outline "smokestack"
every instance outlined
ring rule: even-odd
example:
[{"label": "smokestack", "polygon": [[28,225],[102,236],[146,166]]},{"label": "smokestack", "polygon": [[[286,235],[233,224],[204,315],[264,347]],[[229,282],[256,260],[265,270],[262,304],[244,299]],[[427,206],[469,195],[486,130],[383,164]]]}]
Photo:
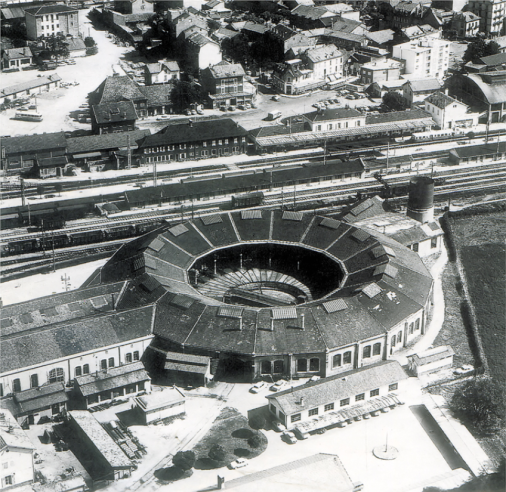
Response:
[{"label": "smokestack", "polygon": [[434,219],[434,181],[432,178],[425,176],[417,176],[411,178],[409,188],[409,193],[407,211],[407,216],[422,223],[432,222]]},{"label": "smokestack", "polygon": [[115,307],[115,293],[113,293],[111,294],[112,300],[112,308],[114,311]]}]

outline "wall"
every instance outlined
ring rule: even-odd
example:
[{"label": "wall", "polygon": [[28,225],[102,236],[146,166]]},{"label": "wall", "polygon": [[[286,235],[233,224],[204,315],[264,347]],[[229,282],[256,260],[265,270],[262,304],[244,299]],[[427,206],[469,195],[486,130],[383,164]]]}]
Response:
[{"label": "wall", "polygon": [[18,448],[9,446],[3,449],[0,453],[0,490],[11,486],[8,482],[10,476],[11,485],[16,485],[32,483],[34,478],[33,463],[33,450]]},{"label": "wall", "polygon": [[319,121],[313,122],[305,118],[311,126],[311,131],[329,131],[341,129],[361,127],[366,127],[366,117],[361,115],[355,117],[338,119],[327,121]]},{"label": "wall", "polygon": [[206,68],[211,65],[214,65],[222,61],[222,56],[221,51],[219,46],[213,43],[208,43],[200,48],[198,54],[198,58],[197,65],[198,63],[198,68],[202,69]]}]

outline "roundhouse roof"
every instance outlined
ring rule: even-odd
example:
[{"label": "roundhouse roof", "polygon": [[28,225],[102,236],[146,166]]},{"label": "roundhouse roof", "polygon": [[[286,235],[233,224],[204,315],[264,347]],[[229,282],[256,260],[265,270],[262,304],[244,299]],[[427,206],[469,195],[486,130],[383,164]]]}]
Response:
[{"label": "roundhouse roof", "polygon": [[[259,213],[249,214],[237,211],[199,218],[177,225],[168,225],[125,244],[102,269],[101,280],[107,282],[134,277],[131,289],[151,290],[149,279],[156,279],[156,288],[163,286],[165,293],[158,291],[153,333],[178,345],[200,349],[259,355],[320,352],[380,336],[426,305],[432,286],[432,277],[417,254],[379,232],[364,229],[328,217],[290,212],[263,210]],[[344,274],[339,286],[324,296],[306,303],[284,308],[244,306],[223,311],[225,304],[198,291],[189,281],[189,271],[197,259],[236,245],[275,244],[292,246],[322,254],[339,264]]]}]

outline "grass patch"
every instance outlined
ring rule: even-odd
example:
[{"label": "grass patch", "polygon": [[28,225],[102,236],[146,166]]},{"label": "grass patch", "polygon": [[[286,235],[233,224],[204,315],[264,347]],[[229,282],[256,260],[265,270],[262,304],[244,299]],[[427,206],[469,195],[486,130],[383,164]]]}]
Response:
[{"label": "grass patch", "polygon": [[[195,465],[195,469],[213,469],[225,466],[239,457],[253,458],[263,453],[267,447],[267,439],[264,434],[251,428],[248,423],[248,419],[236,410],[231,408],[225,408],[214,422],[212,427],[199,443],[193,448],[193,450],[197,458]],[[219,444],[225,449],[225,459],[222,461],[215,461],[209,457],[209,451],[214,444]],[[254,435],[258,435],[261,441],[260,447],[255,448],[251,448],[248,443],[248,439]]]}]

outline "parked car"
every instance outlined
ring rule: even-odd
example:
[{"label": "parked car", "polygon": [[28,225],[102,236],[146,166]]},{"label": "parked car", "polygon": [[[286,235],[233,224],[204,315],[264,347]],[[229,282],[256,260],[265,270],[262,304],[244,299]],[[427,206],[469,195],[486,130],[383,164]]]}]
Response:
[{"label": "parked car", "polygon": [[272,391],[276,392],[281,390],[287,385],[287,381],[285,380],[280,380],[270,386],[270,391]]},{"label": "parked car", "polygon": [[251,107],[252,107],[250,103],[245,103],[245,105],[244,105],[246,110],[251,109]]},{"label": "parked car", "polygon": [[288,431],[284,431],[281,436],[281,439],[287,443],[289,444],[293,444],[297,443],[297,440],[293,432]]},{"label": "parked car", "polygon": [[171,119],[169,115],[161,115],[156,118],[157,121],[163,121]]},{"label": "parked car", "polygon": [[204,114],[204,111],[201,109],[197,109],[197,114],[202,115]]},{"label": "parked car", "polygon": [[241,110],[245,110],[245,106],[241,104],[236,107]]},{"label": "parked car", "polygon": [[298,439],[303,440],[307,439],[310,437],[309,433],[302,430],[297,427],[294,429],[294,433]]},{"label": "parked car", "polygon": [[274,112],[269,112],[266,119],[271,121],[281,117],[282,113],[279,111],[272,111]]},{"label": "parked car", "polygon": [[454,370],[454,374],[458,375],[462,375],[470,373],[474,371],[474,367],[472,365],[466,364]]},{"label": "parked car", "polygon": [[351,100],[355,99],[353,95],[349,94],[350,95],[346,95],[345,98],[349,100]]},{"label": "parked car", "polygon": [[236,469],[244,467],[248,465],[249,463],[247,459],[243,458],[238,458],[238,459],[230,463],[229,466],[230,469]]},{"label": "parked car", "polygon": [[316,375],[312,376],[307,382],[309,382],[307,383],[317,381],[321,379],[321,377]]},{"label": "parked car", "polygon": [[273,419],[272,424],[273,429],[279,432],[283,432],[286,431],[286,428],[284,424],[277,420],[274,420]]},{"label": "parked car", "polygon": [[191,116],[192,115],[192,111],[190,109],[186,109],[185,112],[185,113],[187,116]]},{"label": "parked car", "polygon": [[252,386],[249,391],[252,393],[256,394],[257,393],[263,388],[266,386],[266,382],[262,381],[260,381]]},{"label": "parked car", "polygon": [[277,95],[273,95],[271,99],[275,101],[279,101],[280,97]]}]

